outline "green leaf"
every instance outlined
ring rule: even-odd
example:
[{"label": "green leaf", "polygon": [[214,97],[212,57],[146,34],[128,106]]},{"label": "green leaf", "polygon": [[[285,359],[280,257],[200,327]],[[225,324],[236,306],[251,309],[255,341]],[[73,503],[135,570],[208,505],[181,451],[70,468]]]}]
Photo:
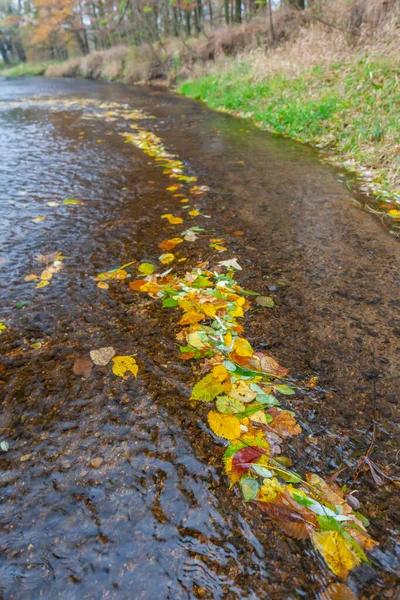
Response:
[{"label": "green leaf", "polygon": [[203,275],[201,275],[197,277],[197,278],[192,284],[193,289],[194,288],[204,288],[213,287],[213,283],[206,277]]},{"label": "green leaf", "polygon": [[258,296],[259,296],[259,294],[258,292],[250,291],[252,290],[241,289],[240,292],[241,295]]},{"label": "green leaf", "polygon": [[[252,404],[247,407],[244,411],[238,414],[236,414],[237,418],[241,419],[250,416],[263,409],[263,405],[261,404],[255,403],[257,404]],[[268,422],[272,422],[273,419],[271,415],[267,414],[265,414],[266,420]]]},{"label": "green leaf", "polygon": [[236,370],[236,366],[232,361],[226,360],[223,363],[223,364],[227,370],[231,372],[235,372]]},{"label": "green leaf", "polygon": [[357,517],[362,523],[365,527],[369,527],[370,526],[370,522],[367,517],[366,517],[360,513],[356,511],[354,511],[354,513]]},{"label": "green leaf", "polygon": [[295,395],[295,390],[293,390],[293,388],[287,385],[283,384],[281,385],[277,385],[273,388],[283,395]]},{"label": "green leaf", "polygon": [[164,299],[162,306],[163,308],[168,307],[175,307],[178,305],[178,301],[174,298],[170,298],[172,297]]},{"label": "green leaf", "polygon": [[29,304],[29,301],[22,301],[18,303],[15,306],[15,308],[19,309],[22,308],[28,304]]},{"label": "green leaf", "polygon": [[265,405],[270,406],[276,406],[280,404],[280,403],[276,397],[270,394],[267,394],[263,393],[261,394],[257,394],[256,398],[257,402],[259,402]]},{"label": "green leaf", "polygon": [[255,498],[257,495],[259,487],[258,483],[255,478],[247,477],[240,481],[240,485],[243,496],[245,501],[247,502]]},{"label": "green leaf", "polygon": [[236,399],[225,396],[219,396],[216,401],[216,407],[218,411],[224,414],[233,414],[238,413],[242,411],[246,408],[244,404]]},{"label": "green leaf", "polygon": [[154,271],[155,270],[155,266],[151,263],[146,262],[139,264],[138,271],[141,273],[147,276],[147,275],[151,275]]},{"label": "green leaf", "polygon": [[8,442],[4,440],[0,442],[0,449],[5,452],[7,452],[9,448]]},{"label": "green leaf", "polygon": [[267,468],[257,464],[253,463],[251,468],[259,475],[264,478],[271,478],[274,476],[273,472],[267,469]]},{"label": "green leaf", "polygon": [[265,296],[258,296],[256,299],[256,303],[261,306],[264,307],[273,308],[275,305],[274,300],[271,298],[273,297]]}]

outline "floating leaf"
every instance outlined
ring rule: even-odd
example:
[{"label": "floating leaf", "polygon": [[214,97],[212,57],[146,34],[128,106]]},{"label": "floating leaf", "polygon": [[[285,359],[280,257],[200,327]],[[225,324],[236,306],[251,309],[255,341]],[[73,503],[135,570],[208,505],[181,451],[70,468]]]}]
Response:
[{"label": "floating leaf", "polygon": [[113,358],[112,357],[113,365],[112,369],[114,374],[125,379],[126,377],[126,373],[129,372],[136,376],[138,372],[138,366],[135,359],[131,356],[117,356]]},{"label": "floating leaf", "polygon": [[239,420],[235,416],[227,414],[227,415],[219,413],[220,412],[210,411],[208,414],[208,420],[210,427],[215,434],[220,437],[231,440],[236,438],[241,434],[240,424]]},{"label": "floating leaf", "polygon": [[253,499],[257,496],[258,492],[259,486],[255,478],[247,477],[241,480],[240,483],[241,490],[245,501],[247,502]]},{"label": "floating leaf", "polygon": [[143,274],[147,276],[153,274],[155,269],[154,265],[150,263],[146,262],[143,263],[138,266],[138,271]]}]

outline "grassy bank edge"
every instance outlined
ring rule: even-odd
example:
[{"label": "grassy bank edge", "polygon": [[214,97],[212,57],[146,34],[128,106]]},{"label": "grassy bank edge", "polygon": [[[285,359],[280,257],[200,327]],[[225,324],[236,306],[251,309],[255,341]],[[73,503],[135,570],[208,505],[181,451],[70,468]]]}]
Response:
[{"label": "grassy bank edge", "polygon": [[[259,128],[312,146],[320,150],[320,159],[348,172],[357,189],[373,195],[374,199],[366,203],[366,208],[379,216],[384,224],[391,228],[394,235],[400,235],[400,190],[397,183],[400,166],[400,128],[396,99],[400,95],[396,91],[399,63],[391,64],[386,59],[374,57],[374,61],[364,60],[355,60],[346,65],[338,65],[325,69],[318,67],[296,77],[289,77],[277,74],[264,78],[259,82],[255,81],[248,63],[232,62],[224,70],[181,83],[178,89],[179,93],[191,98],[202,101],[212,109],[248,119]],[[380,83],[379,76],[386,77],[385,85]],[[393,97],[388,96],[388,90],[393,85]],[[385,157],[385,163],[379,164],[380,154]],[[392,148],[394,153],[392,158],[387,158]],[[374,72],[378,76],[374,82]]]}]

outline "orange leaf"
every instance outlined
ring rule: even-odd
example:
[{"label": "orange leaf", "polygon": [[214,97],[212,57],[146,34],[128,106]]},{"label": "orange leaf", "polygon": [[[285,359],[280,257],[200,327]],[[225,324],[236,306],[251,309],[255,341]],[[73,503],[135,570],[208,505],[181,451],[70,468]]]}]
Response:
[{"label": "orange leaf", "polygon": [[207,317],[202,313],[200,313],[194,310],[191,310],[183,315],[183,316],[179,322],[182,325],[187,325],[196,323],[201,321]]}]

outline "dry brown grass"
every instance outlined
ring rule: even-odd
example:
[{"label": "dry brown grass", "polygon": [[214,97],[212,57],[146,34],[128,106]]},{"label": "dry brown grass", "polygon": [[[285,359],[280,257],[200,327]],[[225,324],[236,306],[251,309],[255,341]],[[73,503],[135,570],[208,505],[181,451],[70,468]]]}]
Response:
[{"label": "dry brown grass", "polygon": [[163,79],[171,83],[211,71],[224,69],[234,57],[249,62],[255,81],[259,81],[272,74],[298,75],[299,70],[320,64],[327,65],[340,61],[346,62],[348,56],[361,48],[363,52],[374,52],[397,53],[400,39],[400,0],[336,0],[322,3],[321,10],[300,11],[285,9],[274,13],[274,37],[267,16],[236,27],[221,27],[207,32],[204,36],[187,40],[169,39],[162,44],[146,45],[129,49],[123,46],[118,46],[105,51],[98,51],[81,58],[73,58],[65,63],[49,66],[46,75],[69,77],[80,76],[91,79],[123,80],[127,83],[145,82]]}]

